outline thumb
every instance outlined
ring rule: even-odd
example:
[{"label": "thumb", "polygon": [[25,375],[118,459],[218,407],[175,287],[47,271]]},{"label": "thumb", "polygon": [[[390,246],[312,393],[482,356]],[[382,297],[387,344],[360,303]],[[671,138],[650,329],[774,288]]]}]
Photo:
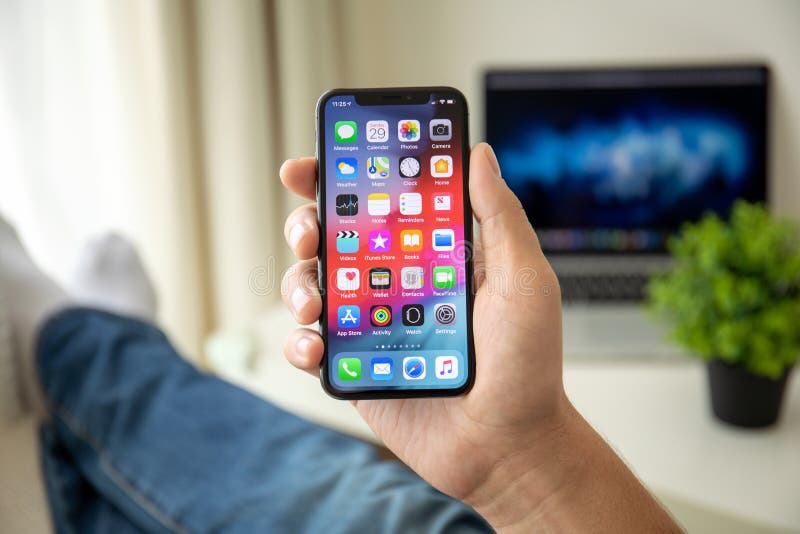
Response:
[{"label": "thumb", "polygon": [[486,267],[519,267],[545,261],[537,238],[520,201],[507,185],[501,175],[499,165],[493,150],[487,143],[480,143],[471,150],[469,174],[469,184],[470,200],[473,212],[480,226],[480,238],[485,257]]}]

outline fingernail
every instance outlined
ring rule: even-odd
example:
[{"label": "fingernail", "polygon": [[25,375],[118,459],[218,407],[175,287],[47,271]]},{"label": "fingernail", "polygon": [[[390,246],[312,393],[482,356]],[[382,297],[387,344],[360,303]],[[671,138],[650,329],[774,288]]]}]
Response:
[{"label": "fingernail", "polygon": [[292,294],[291,299],[292,306],[295,312],[295,313],[299,313],[302,309],[310,300],[310,296],[305,293],[301,287],[297,287]]},{"label": "fingernail", "polygon": [[311,338],[304,336],[297,340],[296,346],[297,352],[303,355],[306,355],[309,347],[311,343]]},{"label": "fingernail", "polygon": [[488,150],[486,152],[487,158],[492,169],[494,173],[499,178],[501,175],[499,164],[494,151],[492,147],[487,142],[485,144]]},{"label": "fingernail", "polygon": [[298,223],[293,226],[290,231],[289,236],[289,241],[290,245],[294,248],[297,246],[305,231],[304,226]]}]

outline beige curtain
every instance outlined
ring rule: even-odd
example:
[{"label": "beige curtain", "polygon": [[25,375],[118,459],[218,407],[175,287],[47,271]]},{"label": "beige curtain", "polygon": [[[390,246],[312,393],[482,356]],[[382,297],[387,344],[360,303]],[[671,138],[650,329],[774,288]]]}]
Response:
[{"label": "beige curtain", "polygon": [[206,334],[217,328],[238,328],[278,301],[281,270],[290,262],[282,237],[282,219],[297,202],[282,190],[276,172],[284,157],[314,153],[314,104],[322,90],[340,84],[343,69],[335,54],[336,4],[322,1],[220,0],[179,0],[77,1],[11,0],[0,5],[0,59],[0,211],[16,223],[38,262],[65,284],[68,270],[85,238],[112,229],[128,235],[139,245],[160,295],[160,320],[181,349],[199,356]]}]

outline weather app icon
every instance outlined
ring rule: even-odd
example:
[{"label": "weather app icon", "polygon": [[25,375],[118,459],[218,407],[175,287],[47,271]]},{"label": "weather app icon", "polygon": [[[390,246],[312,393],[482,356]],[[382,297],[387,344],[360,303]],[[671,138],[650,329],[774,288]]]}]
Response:
[{"label": "weather app icon", "polygon": [[357,306],[338,306],[338,325],[342,328],[358,328],[360,325],[360,308]]},{"label": "weather app icon", "polygon": [[336,178],[340,180],[351,180],[357,178],[358,168],[358,163],[357,158],[349,157],[345,157],[341,158],[337,158],[335,163],[336,171]]}]

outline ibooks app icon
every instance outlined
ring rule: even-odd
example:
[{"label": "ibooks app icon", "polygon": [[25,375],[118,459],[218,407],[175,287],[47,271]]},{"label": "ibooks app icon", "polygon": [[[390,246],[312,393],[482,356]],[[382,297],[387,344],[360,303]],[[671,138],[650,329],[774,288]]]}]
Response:
[{"label": "ibooks app icon", "polygon": [[401,250],[407,252],[418,252],[422,250],[423,246],[423,235],[421,230],[402,230],[400,236],[401,246]]}]

